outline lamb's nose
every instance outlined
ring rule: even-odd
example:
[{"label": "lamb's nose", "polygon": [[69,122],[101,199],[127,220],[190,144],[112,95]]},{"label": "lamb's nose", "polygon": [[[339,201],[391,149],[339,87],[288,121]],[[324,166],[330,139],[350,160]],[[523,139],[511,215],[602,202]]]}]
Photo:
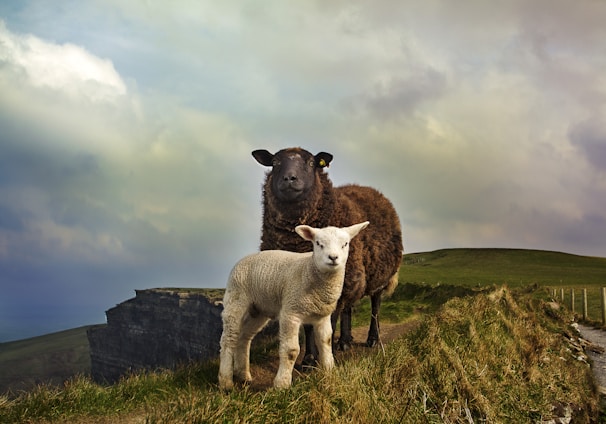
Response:
[{"label": "lamb's nose", "polygon": [[328,258],[334,262],[336,262],[337,258],[338,260],[338,255],[331,255],[327,256],[330,257]]}]

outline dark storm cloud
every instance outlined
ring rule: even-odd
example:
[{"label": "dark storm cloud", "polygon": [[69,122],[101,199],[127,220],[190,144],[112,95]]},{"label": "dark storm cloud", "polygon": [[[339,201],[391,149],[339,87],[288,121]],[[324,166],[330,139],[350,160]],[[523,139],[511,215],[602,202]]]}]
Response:
[{"label": "dark storm cloud", "polygon": [[362,108],[378,119],[396,119],[408,116],[419,106],[426,101],[434,100],[446,91],[447,85],[445,76],[432,69],[425,69],[415,74],[391,79],[387,81],[380,81],[374,84],[369,93],[361,95],[348,102],[355,109]]}]

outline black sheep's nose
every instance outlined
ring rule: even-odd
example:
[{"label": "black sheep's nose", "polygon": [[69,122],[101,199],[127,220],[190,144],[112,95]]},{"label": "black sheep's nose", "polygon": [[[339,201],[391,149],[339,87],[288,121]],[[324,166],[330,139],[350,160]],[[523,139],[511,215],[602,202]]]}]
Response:
[{"label": "black sheep's nose", "polygon": [[285,181],[295,182],[298,178],[295,174],[288,174],[283,177],[284,182]]}]

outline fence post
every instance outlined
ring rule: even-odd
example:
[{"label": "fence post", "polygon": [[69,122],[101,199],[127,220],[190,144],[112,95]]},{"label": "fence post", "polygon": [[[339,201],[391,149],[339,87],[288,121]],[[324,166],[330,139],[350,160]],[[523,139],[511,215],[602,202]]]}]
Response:
[{"label": "fence post", "polygon": [[564,288],[561,288],[560,291],[560,298],[562,299],[560,299],[563,304],[564,300]]},{"label": "fence post", "polygon": [[606,288],[602,287],[601,290],[601,294],[602,314],[602,324],[605,325],[606,325]]},{"label": "fence post", "polygon": [[571,288],[570,290],[570,294],[571,299],[570,301],[571,307],[571,311],[574,315],[575,311],[575,297],[574,288]]},{"label": "fence post", "polygon": [[588,320],[587,301],[587,289],[585,288],[583,288],[583,319],[584,321]]}]

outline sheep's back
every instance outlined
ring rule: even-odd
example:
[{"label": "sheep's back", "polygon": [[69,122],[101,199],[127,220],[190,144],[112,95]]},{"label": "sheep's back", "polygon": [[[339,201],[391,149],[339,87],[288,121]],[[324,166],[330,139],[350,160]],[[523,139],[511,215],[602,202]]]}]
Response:
[{"label": "sheep's back", "polygon": [[402,234],[399,218],[391,202],[382,194],[372,187],[353,185],[348,185],[335,188],[337,200],[340,207],[338,223],[332,225],[346,226],[367,220],[371,224],[352,240],[341,303],[351,304],[366,295],[371,295],[386,288],[392,276],[397,273],[402,259],[403,248],[402,243]]}]

